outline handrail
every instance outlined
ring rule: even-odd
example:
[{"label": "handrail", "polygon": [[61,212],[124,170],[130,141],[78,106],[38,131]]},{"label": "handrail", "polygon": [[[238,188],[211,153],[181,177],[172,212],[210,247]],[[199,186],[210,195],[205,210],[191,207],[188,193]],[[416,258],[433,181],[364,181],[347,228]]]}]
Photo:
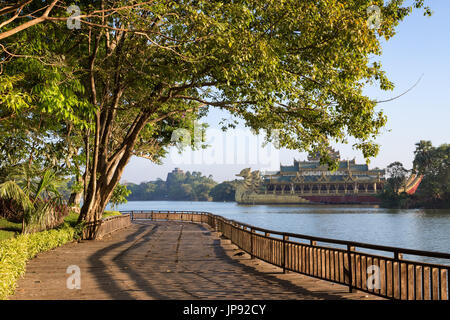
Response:
[{"label": "handrail", "polygon": [[[426,251],[414,249],[381,245],[377,245],[352,241],[336,239],[300,234],[285,232],[262,228],[241,222],[225,218],[221,216],[213,214],[209,212],[197,211],[192,211],[148,210],[132,210],[137,213],[145,213],[153,212],[162,213],[185,213],[204,214],[216,216],[236,224],[258,231],[277,235],[309,240],[332,243],[342,245],[347,245],[380,251],[395,252],[406,254],[436,258],[450,259],[450,253],[437,252],[433,251]],[[128,213],[131,211],[119,211],[122,213]]]},{"label": "handrail", "polygon": [[[139,219],[140,214],[150,215],[151,219],[179,220],[206,223],[229,239],[235,244],[250,255],[277,266],[282,267],[284,272],[292,271],[338,283],[348,285],[350,292],[354,289],[365,291],[377,295],[393,299],[433,299],[448,300],[449,292],[448,286],[450,265],[446,265],[403,259],[403,254],[442,259],[450,259],[450,253],[436,252],[372,244],[277,231],[262,228],[222,217],[208,212],[196,211],[140,210],[120,211],[130,214],[131,220]],[[379,288],[369,288],[369,283],[365,280],[368,276],[367,266],[376,268],[381,274]],[[379,251],[392,252],[393,258],[355,250],[356,247]],[[342,245],[346,248],[318,246],[317,242]],[[309,240],[309,244],[293,241],[289,238]],[[280,238],[270,237],[270,235],[282,236]]]}]

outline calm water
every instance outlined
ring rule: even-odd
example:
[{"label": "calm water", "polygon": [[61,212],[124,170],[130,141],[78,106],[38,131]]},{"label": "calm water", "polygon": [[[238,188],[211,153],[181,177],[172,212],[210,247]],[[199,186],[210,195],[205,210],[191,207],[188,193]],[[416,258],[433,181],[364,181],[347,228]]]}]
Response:
[{"label": "calm water", "polygon": [[[278,205],[239,205],[235,203],[198,202],[148,201],[131,201],[126,204],[118,206],[115,210],[183,210],[206,211],[231,219],[267,229],[337,239],[422,250],[450,253],[450,210],[430,210],[414,209],[404,210],[348,206],[316,206]],[[450,260],[444,263],[449,264]]]}]

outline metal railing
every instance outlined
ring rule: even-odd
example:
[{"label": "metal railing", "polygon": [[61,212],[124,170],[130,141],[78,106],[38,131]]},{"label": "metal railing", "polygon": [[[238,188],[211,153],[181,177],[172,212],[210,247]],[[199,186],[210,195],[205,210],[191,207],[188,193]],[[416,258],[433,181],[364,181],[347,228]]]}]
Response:
[{"label": "metal railing", "polygon": [[[285,271],[290,271],[348,286],[350,291],[359,290],[390,299],[407,300],[449,300],[449,271],[450,265],[425,262],[404,259],[403,254],[450,261],[450,253],[433,252],[339,240],[270,230],[257,227],[225,218],[208,212],[188,211],[122,211],[130,215],[131,220],[142,219],[160,220],[187,221],[207,224],[216,231],[220,233],[241,249],[250,254],[252,258],[257,258],[281,268]],[[361,251],[360,249],[380,251],[388,253],[392,257]]]}]

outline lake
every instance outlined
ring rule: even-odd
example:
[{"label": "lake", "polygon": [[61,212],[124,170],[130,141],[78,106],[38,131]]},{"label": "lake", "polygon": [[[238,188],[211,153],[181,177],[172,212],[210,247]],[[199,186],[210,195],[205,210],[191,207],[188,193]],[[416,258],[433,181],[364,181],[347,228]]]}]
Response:
[{"label": "lake", "polygon": [[278,231],[289,232],[328,238],[422,250],[450,253],[450,210],[398,209],[388,209],[363,206],[287,205],[240,205],[234,202],[221,203],[217,202],[154,201],[132,201],[119,206],[115,210],[182,210],[205,211],[255,226]]}]

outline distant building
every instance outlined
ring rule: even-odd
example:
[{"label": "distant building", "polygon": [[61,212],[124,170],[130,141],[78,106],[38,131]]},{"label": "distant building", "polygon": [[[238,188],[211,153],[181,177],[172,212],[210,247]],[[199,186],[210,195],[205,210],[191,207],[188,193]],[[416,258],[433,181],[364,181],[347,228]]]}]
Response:
[{"label": "distant building", "polygon": [[[235,199],[238,203],[251,204],[298,204],[303,203],[316,204],[377,204],[381,202],[377,194],[384,189],[386,183],[385,170],[377,169],[370,170],[367,164],[358,164],[354,160],[340,160],[338,169],[334,171],[329,171],[327,165],[321,165],[318,155],[312,157],[308,157],[308,161],[300,161],[294,160],[293,165],[287,166],[280,165],[280,171],[262,173],[258,171],[251,172],[250,168],[242,170],[237,176],[243,177],[236,189]],[[413,195],[423,177],[412,174],[400,191]],[[339,152],[330,149],[328,154],[335,159],[339,159]]]},{"label": "distant building", "polygon": [[174,180],[177,175],[185,175],[184,171],[178,168],[175,168],[175,169],[168,173],[167,176],[166,182],[169,183]]},{"label": "distant building", "polygon": [[[286,166],[280,165],[280,170],[262,175],[257,172],[250,172],[250,169],[243,170],[238,176],[245,177],[241,187],[236,193],[236,201],[242,203],[300,203],[343,204],[375,204],[380,202],[377,193],[383,189],[386,182],[384,169],[369,170],[368,164],[358,164],[354,160],[340,160],[337,171],[329,171],[327,165],[321,165],[318,156],[308,157],[308,161],[294,161],[293,165]],[[339,159],[339,152],[330,149],[330,155],[335,159]]]},{"label": "distant building", "polygon": [[377,191],[384,189],[385,179],[385,170],[369,170],[368,164],[356,164],[354,160],[339,161],[339,168],[335,171],[329,171],[326,165],[320,165],[319,161],[294,161],[293,166],[280,166],[280,171],[263,177],[263,190],[265,194],[276,195],[282,195],[289,194],[301,197],[309,202],[332,203],[375,203],[380,201],[376,197]]}]

